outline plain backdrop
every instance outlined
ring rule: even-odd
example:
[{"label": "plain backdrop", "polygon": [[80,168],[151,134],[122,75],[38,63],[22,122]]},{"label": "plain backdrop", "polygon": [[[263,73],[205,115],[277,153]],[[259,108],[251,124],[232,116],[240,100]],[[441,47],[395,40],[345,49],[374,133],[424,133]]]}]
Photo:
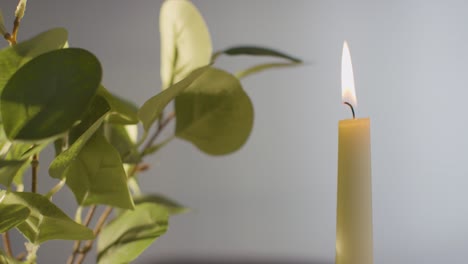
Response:
[{"label": "plain backdrop", "polygon": [[[196,4],[208,23],[216,50],[239,44],[263,45],[285,51],[304,60],[304,66],[267,72],[244,79],[243,84],[255,106],[255,125],[249,140],[241,150],[229,156],[213,157],[201,153],[188,142],[175,140],[148,161],[153,167],[141,177],[143,191],[164,194],[193,209],[191,213],[174,217],[168,232],[134,263],[150,263],[175,259],[286,259],[334,263],[337,155],[337,122],[350,117],[349,110],[341,104],[340,77],[341,48],[345,39],[349,41],[354,67],[358,103],[357,116],[371,118],[373,188],[374,245],[375,264],[415,264],[466,263],[468,243],[468,165],[467,111],[468,1],[380,1],[366,0],[346,1],[252,0],[248,1],[196,0]],[[69,30],[71,46],[89,49],[99,57],[104,67],[104,84],[112,91],[139,104],[160,90],[158,16],[162,1],[148,0],[130,1],[100,0],[43,0],[28,2],[27,12],[20,30],[20,40],[59,25]],[[62,263],[71,250],[71,242],[54,241],[43,246],[39,252],[40,263]],[[263,58],[222,57],[218,66],[231,71],[241,70],[250,65],[271,60]],[[65,189],[54,200],[70,215],[74,214],[75,200]],[[0,4],[7,22],[12,22],[16,0],[1,0]],[[47,175],[47,164],[41,167],[40,191],[45,192],[53,182]],[[49,151],[40,157],[45,163],[52,157]],[[95,261],[88,256],[88,264]],[[17,253],[22,245],[16,245]]]}]

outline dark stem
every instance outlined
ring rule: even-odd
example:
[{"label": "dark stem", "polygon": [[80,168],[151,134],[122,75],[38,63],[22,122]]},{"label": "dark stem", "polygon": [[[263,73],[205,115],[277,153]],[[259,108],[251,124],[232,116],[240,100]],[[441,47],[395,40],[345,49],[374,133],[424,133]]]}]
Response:
[{"label": "dark stem", "polygon": [[[98,236],[102,229],[107,219],[110,215],[113,209],[113,208],[109,206],[107,207],[106,207],[102,214],[98,220],[98,221],[93,232],[96,238]],[[80,251],[77,259],[76,264],[81,264],[84,260],[86,256],[86,255],[91,249],[93,245],[94,241],[95,240],[88,240]]]},{"label": "dark stem", "polygon": [[31,191],[34,193],[38,192],[37,191],[37,179],[39,162],[38,158],[38,154],[34,154],[32,158],[31,164],[32,168],[32,174]]},{"label": "dark stem", "polygon": [[[77,240],[74,244],[72,255],[71,254],[67,261],[67,264],[72,264],[74,261],[78,253],[80,253],[80,247],[82,242],[81,240]],[[97,206],[94,205],[90,207],[86,216],[84,223],[85,226],[89,226],[89,225],[96,210]]]},{"label": "dark stem", "polygon": [[353,106],[349,103],[347,102],[345,102],[343,103],[347,105],[351,108],[353,119],[355,119],[355,112]]},{"label": "dark stem", "polygon": [[8,231],[2,234],[3,241],[3,244],[5,248],[6,253],[8,257],[13,257],[13,252],[12,252],[10,239]]}]

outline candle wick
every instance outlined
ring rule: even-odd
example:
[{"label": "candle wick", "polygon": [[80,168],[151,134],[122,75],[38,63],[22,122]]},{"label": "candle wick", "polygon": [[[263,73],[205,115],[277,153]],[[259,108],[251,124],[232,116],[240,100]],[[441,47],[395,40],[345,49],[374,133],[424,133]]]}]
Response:
[{"label": "candle wick", "polygon": [[353,107],[349,102],[345,102],[343,103],[347,105],[351,108],[353,119],[355,119],[355,112]]}]

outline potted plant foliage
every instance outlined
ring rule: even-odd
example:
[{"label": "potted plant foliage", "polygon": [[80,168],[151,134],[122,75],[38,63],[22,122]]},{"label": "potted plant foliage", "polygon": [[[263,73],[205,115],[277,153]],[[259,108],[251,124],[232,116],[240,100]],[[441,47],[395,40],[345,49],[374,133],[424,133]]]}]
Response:
[{"label": "potted plant foliage", "polygon": [[[201,15],[193,4],[186,0],[168,0],[163,3],[160,13],[161,69],[162,90],[140,106],[113,94],[101,84],[103,70],[97,56],[86,50],[68,45],[68,32],[62,28],[50,29],[28,40],[18,42],[17,37],[26,7],[26,0],[20,0],[15,15],[13,30],[8,31],[0,14],[0,32],[11,46],[0,51],[0,232],[3,238],[3,248],[0,252],[0,263],[35,263],[41,244],[54,239],[75,241],[68,260],[56,260],[60,263],[82,263],[93,245],[97,246],[96,263],[128,263],[135,259],[152,243],[166,232],[171,215],[185,212],[186,208],[161,195],[141,193],[137,175],[148,168],[142,161],[175,138],[189,141],[202,152],[212,155],[224,155],[236,151],[246,142],[252,129],[254,117],[252,104],[240,81],[244,77],[269,68],[296,65],[301,60],[273,50],[256,46],[241,46],[213,52],[210,34]],[[244,55],[277,57],[281,62],[258,65],[235,74],[216,68],[216,59],[223,55]],[[64,187],[71,189],[78,205],[75,216],[70,217],[53,203],[53,196]],[[23,253],[11,251],[9,229],[17,229],[24,237],[26,246]],[[41,194],[37,190],[37,183],[44,177],[56,178],[56,186],[50,186],[50,191]],[[40,153],[49,145],[54,145],[55,157],[51,161],[40,159]],[[172,121],[176,121],[173,136],[160,138],[162,132]],[[48,175],[38,175],[38,164],[48,167]],[[31,186],[23,185],[23,177],[31,177]],[[173,101],[173,109],[167,106]]]}]

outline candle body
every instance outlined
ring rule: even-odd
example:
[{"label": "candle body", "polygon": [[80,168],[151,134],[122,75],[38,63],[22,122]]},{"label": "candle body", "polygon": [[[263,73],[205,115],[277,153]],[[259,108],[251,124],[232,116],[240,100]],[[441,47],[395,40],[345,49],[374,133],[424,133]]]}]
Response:
[{"label": "candle body", "polygon": [[370,132],[370,121],[367,117],[362,119],[357,119],[341,120],[339,123],[338,178],[337,209],[336,242],[336,264],[373,264],[373,256],[372,197],[371,175]]}]

